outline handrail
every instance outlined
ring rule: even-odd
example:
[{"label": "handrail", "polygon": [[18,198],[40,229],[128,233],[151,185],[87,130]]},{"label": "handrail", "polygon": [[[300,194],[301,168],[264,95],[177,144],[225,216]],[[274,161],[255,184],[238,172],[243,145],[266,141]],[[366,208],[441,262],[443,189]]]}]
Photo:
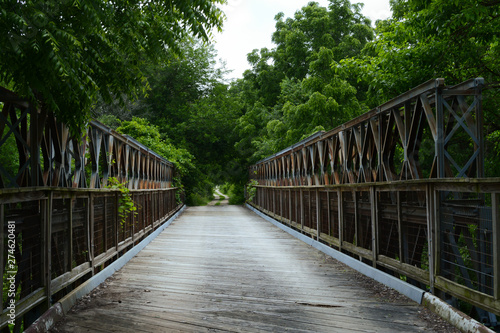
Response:
[{"label": "handrail", "polygon": [[[370,111],[326,132],[321,131],[250,166],[250,178],[258,180],[261,185],[313,185],[344,184],[429,178],[470,177],[484,178],[484,145],[481,95],[484,79],[476,78],[451,87],[444,86],[444,79],[430,80],[410,90]],[[424,143],[434,154],[432,161],[425,161],[421,148]],[[472,146],[471,152],[449,144],[453,139]],[[458,139],[457,134],[460,130],[464,134]],[[396,154],[403,155],[395,158]],[[460,159],[455,158],[458,153]]]},{"label": "handrail", "polygon": [[[182,207],[182,194],[178,188],[131,190],[130,194],[137,208],[136,213],[129,213],[123,222],[119,215],[119,203],[120,191],[108,189],[82,189],[47,187],[30,187],[32,188],[0,189],[0,237],[2,252],[14,243],[12,253],[15,258],[15,266],[9,267],[13,262],[10,256],[0,257],[0,269],[4,272],[12,271],[15,281],[16,326],[24,322],[24,327],[28,327],[36,314],[40,314],[70,291],[114,261],[158,228]],[[2,302],[0,328],[6,327],[10,320],[8,304]],[[4,243],[4,239],[11,239],[11,243]]]},{"label": "handrail", "polygon": [[278,221],[357,259],[405,278],[409,282],[438,295],[444,292],[476,306],[481,317],[488,311],[500,316],[500,178],[482,179],[441,179],[402,181],[378,183],[300,186],[276,186],[256,185],[256,194],[249,204]]},{"label": "handrail", "polygon": [[59,123],[53,114],[41,111],[9,90],[0,87],[0,103],[4,103],[0,116],[0,150],[6,145],[8,137],[16,140],[17,156],[11,157],[20,162],[14,171],[0,167],[0,188],[42,186],[89,188],[105,188],[109,177],[115,177],[121,182],[127,183],[130,189],[164,188],[171,187],[175,170],[174,164],[129,136],[121,134],[95,120],[89,122],[82,137],[72,137],[64,124]]}]

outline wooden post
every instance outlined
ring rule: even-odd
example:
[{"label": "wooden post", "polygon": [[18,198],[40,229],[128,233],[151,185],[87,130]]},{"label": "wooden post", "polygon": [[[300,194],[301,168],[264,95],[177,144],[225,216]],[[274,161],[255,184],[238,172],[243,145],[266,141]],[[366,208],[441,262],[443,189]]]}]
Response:
[{"label": "wooden post", "polygon": [[117,255],[118,258],[119,256],[118,247],[119,241],[120,219],[118,213],[118,193],[115,193],[113,197],[114,201],[114,239]]},{"label": "wooden post", "polygon": [[304,208],[303,191],[304,190],[300,189],[300,208],[301,216],[300,214],[301,227],[301,231],[303,231],[304,225]]},{"label": "wooden post", "polygon": [[45,288],[45,296],[47,297],[46,304],[47,308],[50,308],[51,304],[51,238],[52,216],[52,198],[53,196],[52,191],[49,191],[45,203],[43,206],[45,210],[44,214],[43,214],[45,221],[42,221],[43,235],[43,244],[42,246],[44,255],[43,276],[43,284]]},{"label": "wooden post", "polygon": [[330,195],[330,191],[328,191],[326,192],[327,196],[327,214],[328,232],[328,236],[331,236],[331,214]]},{"label": "wooden post", "polygon": [[280,217],[280,220],[283,224],[283,218],[284,220],[283,215],[283,190],[281,187],[279,190],[280,196],[279,194],[280,215],[279,213]]},{"label": "wooden post", "polygon": [[398,221],[397,225],[398,231],[398,247],[399,251],[398,256],[399,254],[399,260],[401,263],[404,262],[403,253],[403,239],[402,234],[403,230],[402,229],[402,225],[401,221],[402,221],[401,200],[401,194],[399,190],[398,189],[396,194],[397,202],[397,217]]},{"label": "wooden post", "polygon": [[377,128],[378,126],[377,134],[376,143],[377,151],[378,168],[377,173],[377,181],[381,182],[384,181],[384,171],[382,159],[383,158],[382,153],[383,139],[382,141],[383,135],[382,136],[383,126],[383,116],[380,112],[380,107],[377,107]]},{"label": "wooden post", "polygon": [[342,249],[343,239],[343,195],[342,191],[339,189],[337,190],[338,196],[338,218],[339,238],[339,251],[343,250]]},{"label": "wooden post", "polygon": [[88,216],[87,220],[88,226],[87,228],[88,232],[88,243],[89,259],[92,269],[92,275],[96,274],[95,273],[94,258],[94,197],[93,193],[89,193],[88,201],[89,205],[88,206]]},{"label": "wooden post", "polygon": [[68,207],[69,213],[69,219],[68,223],[69,227],[68,230],[69,236],[68,234],[69,243],[69,247],[68,251],[69,255],[69,271],[71,271],[73,267],[72,268],[73,256],[73,222],[72,224],[73,218],[73,213],[72,208],[73,204],[72,204],[74,199],[77,200],[73,197],[75,196],[70,196],[69,201]]},{"label": "wooden post", "polygon": [[103,197],[104,201],[104,210],[103,208],[104,215],[104,241],[103,239],[104,247],[104,252],[107,252],[108,248],[107,231],[108,226],[107,211],[107,202],[108,196],[106,195]]},{"label": "wooden post", "polygon": [[[135,246],[136,237],[135,236],[135,214],[134,216],[133,212],[129,212],[130,220],[131,218],[132,230],[132,246]],[[153,215],[154,213],[154,208],[153,210]],[[133,201],[133,196],[132,199]],[[154,221],[154,216],[153,219]]]},{"label": "wooden post", "polygon": [[426,189],[426,206],[428,238],[428,250],[429,272],[429,282],[430,290],[434,295],[434,287],[435,265],[435,260],[436,258],[434,252],[436,248],[435,246],[436,238],[435,231],[435,227],[436,221],[434,213],[434,203],[435,205],[434,197],[434,193],[435,193],[431,184],[427,184]]},{"label": "wooden post", "polygon": [[500,300],[500,236],[500,193],[491,193],[492,209],[492,221],[493,229],[492,227],[493,235],[493,274],[494,282],[493,280],[494,292],[494,296],[495,300]]},{"label": "wooden post", "polygon": [[440,274],[441,268],[441,264],[440,259],[441,255],[440,238],[441,238],[440,231],[440,222],[439,224],[440,216],[440,198],[441,194],[434,187],[430,186],[431,198],[433,204],[431,214],[429,217],[431,221],[431,226],[434,230],[433,235],[434,235],[433,246],[433,254],[434,270],[430,272],[432,281],[435,281],[436,277]]},{"label": "wooden post", "polygon": [[269,209],[273,215],[274,213],[275,215],[275,208],[276,204],[275,199],[276,199],[275,192],[275,188],[271,188],[270,191],[270,205]]},{"label": "wooden post", "polygon": [[360,242],[361,237],[360,237],[359,233],[360,229],[359,227],[359,223],[358,204],[358,195],[357,191],[354,190],[350,193],[352,193],[354,204],[353,202],[354,208],[354,213],[355,233],[355,237],[354,237],[356,245],[355,243],[355,245],[361,247]]},{"label": "wooden post", "polygon": [[318,188],[316,188],[316,222],[317,236],[317,240],[321,239],[320,238],[321,230],[320,232],[321,226],[321,220],[320,216],[321,208],[321,201]]},{"label": "wooden post", "polygon": [[378,221],[378,212],[377,205],[376,190],[374,186],[371,186],[370,191],[371,213],[372,240],[372,250],[373,260],[372,264],[376,269],[378,254],[378,227],[377,229]]},{"label": "wooden post", "polygon": [[291,225],[292,219],[292,191],[293,190],[289,189],[289,208],[288,206],[289,210],[289,225]]}]

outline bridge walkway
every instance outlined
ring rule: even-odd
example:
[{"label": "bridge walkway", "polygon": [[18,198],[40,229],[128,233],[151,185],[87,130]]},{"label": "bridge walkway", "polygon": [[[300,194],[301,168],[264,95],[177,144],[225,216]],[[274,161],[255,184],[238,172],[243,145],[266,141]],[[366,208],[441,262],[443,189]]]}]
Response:
[{"label": "bridge walkway", "polygon": [[381,296],[380,285],[368,286],[365,278],[355,271],[296,239],[241,206],[207,206],[189,208],[151,243],[103,285],[93,292],[94,296],[76,305],[63,322],[53,328],[53,332],[255,332],[263,331],[282,332],[404,332],[443,331],[443,327],[437,327],[425,309],[403,296],[389,297],[389,290]]}]

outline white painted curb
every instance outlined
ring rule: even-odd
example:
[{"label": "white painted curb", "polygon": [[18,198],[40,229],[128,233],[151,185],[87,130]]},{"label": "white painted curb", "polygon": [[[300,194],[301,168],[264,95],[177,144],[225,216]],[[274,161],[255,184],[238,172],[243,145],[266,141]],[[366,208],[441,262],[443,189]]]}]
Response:
[{"label": "white painted curb", "polygon": [[427,292],[423,295],[423,305],[440,316],[447,321],[465,333],[486,332],[494,333],[494,331],[488,328],[479,322],[460,311],[454,308],[450,305],[437,297]]}]

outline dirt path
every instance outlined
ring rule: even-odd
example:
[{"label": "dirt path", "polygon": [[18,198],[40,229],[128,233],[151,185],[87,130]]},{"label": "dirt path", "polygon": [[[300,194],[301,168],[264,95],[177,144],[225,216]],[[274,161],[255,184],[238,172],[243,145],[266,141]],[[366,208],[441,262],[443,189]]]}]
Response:
[{"label": "dirt path", "polygon": [[228,201],[229,197],[223,194],[216,188],[215,191],[214,200],[213,200],[206,205],[211,206],[216,206],[222,205],[220,206],[228,205],[229,203]]}]

